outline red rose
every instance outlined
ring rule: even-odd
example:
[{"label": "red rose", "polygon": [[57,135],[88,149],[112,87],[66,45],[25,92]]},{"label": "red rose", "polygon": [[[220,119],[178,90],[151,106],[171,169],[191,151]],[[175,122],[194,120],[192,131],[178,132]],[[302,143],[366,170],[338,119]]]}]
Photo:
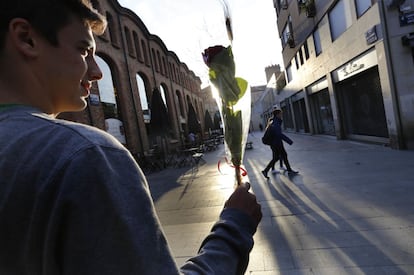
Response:
[{"label": "red rose", "polygon": [[218,45],[210,47],[206,49],[205,50],[203,54],[202,53],[204,61],[207,66],[209,66],[213,58],[222,51],[226,49],[226,48],[220,45]]}]

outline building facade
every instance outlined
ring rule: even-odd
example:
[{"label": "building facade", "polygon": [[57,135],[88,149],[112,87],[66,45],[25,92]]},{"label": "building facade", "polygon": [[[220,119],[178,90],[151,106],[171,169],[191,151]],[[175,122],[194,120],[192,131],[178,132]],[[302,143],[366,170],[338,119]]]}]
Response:
[{"label": "building facade", "polygon": [[138,16],[130,10],[121,6],[116,0],[91,0],[93,6],[107,18],[108,24],[107,30],[102,36],[96,37],[97,49],[96,53],[98,62],[104,74],[104,79],[94,84],[89,100],[87,109],[80,113],[69,113],[61,114],[61,118],[67,119],[95,126],[112,134],[128,148],[134,156],[139,156],[156,145],[159,140],[152,131],[151,118],[154,114],[155,106],[151,106],[152,102],[151,98],[154,89],[159,89],[168,113],[168,122],[170,126],[165,129],[164,134],[168,141],[168,148],[183,145],[188,128],[187,122],[189,106],[193,107],[203,127],[205,109],[200,87],[201,81],[185,64],[181,62],[174,52],[169,51],[163,42],[158,36],[151,34]]},{"label": "building facade", "polygon": [[273,111],[275,107],[279,107],[279,104],[277,104],[279,94],[283,89],[286,85],[285,73],[281,70],[280,65],[273,65],[265,68],[265,71],[267,83],[265,91],[263,92],[259,101],[257,103],[261,105],[262,113],[261,117],[263,125],[267,125],[268,121],[273,117]]},{"label": "building facade", "polygon": [[277,15],[277,24],[283,48],[282,54],[285,68],[286,86],[278,92],[275,101],[284,111],[284,126],[293,131],[314,134],[322,134],[335,136],[339,139],[352,139],[380,143],[396,149],[414,149],[414,1],[352,0],[274,0],[274,5]]},{"label": "building facade", "polygon": [[209,115],[212,123],[212,125],[206,125],[208,124],[205,120],[204,125],[204,136],[207,137],[211,135],[211,132],[217,132],[217,131],[221,132],[222,130],[220,111],[218,107],[217,100],[213,97],[212,90],[211,86],[207,86],[203,88],[202,88],[201,92],[202,94],[203,102],[205,109],[205,119],[206,121],[206,116]]},{"label": "building facade", "polygon": [[266,90],[266,85],[261,85],[257,86],[251,86],[251,115],[249,131],[258,131],[264,128],[265,124],[263,120],[263,108],[261,99]]}]

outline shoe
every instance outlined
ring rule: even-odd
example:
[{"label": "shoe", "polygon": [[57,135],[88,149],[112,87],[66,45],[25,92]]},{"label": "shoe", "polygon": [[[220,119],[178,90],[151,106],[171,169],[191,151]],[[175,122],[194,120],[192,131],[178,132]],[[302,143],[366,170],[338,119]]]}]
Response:
[{"label": "shoe", "polygon": [[264,171],[261,171],[261,172],[266,179],[270,179],[269,178],[266,171],[262,170]]},{"label": "shoe", "polygon": [[298,174],[298,171],[291,170],[287,170],[288,172],[288,174]]},{"label": "shoe", "polygon": [[276,174],[279,173],[276,169],[272,169],[272,174]]}]

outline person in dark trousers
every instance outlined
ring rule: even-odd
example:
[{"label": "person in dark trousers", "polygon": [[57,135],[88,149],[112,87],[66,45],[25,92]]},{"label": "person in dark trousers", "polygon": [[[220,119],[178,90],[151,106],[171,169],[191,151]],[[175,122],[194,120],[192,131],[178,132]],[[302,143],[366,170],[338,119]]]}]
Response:
[{"label": "person in dark trousers", "polygon": [[156,212],[147,181],[142,171],[128,150],[110,134],[91,126],[58,119],[57,115],[62,112],[85,110],[92,85],[103,76],[95,58],[96,45],[95,36],[104,33],[106,20],[93,8],[88,0],[0,0],[0,274],[42,275],[63,274],[91,275],[128,274],[152,275],[157,274],[244,274],[248,264],[249,254],[253,246],[253,236],[262,217],[260,206],[247,183],[236,188],[225,204],[218,220],[200,246],[199,250],[179,268],[172,255]]},{"label": "person in dark trousers", "polygon": [[[283,170],[284,169],[283,158],[280,158],[279,162],[280,170]],[[272,169],[272,173],[277,173],[277,171],[273,166]],[[280,125],[282,128],[282,125],[283,121],[281,120]],[[285,150],[283,142],[282,143],[283,150]]]},{"label": "person in dark trousers", "polygon": [[275,164],[279,159],[282,159],[286,167],[287,172],[290,174],[296,174],[299,172],[292,170],[292,169],[288,160],[287,153],[283,145],[283,140],[291,146],[294,142],[288,137],[282,133],[282,127],[281,129],[282,119],[282,110],[277,109],[273,111],[273,119],[271,123],[268,127],[270,127],[272,143],[271,144],[272,156],[271,160],[266,167],[262,172],[263,176],[268,179],[268,173],[270,169],[274,169]]}]

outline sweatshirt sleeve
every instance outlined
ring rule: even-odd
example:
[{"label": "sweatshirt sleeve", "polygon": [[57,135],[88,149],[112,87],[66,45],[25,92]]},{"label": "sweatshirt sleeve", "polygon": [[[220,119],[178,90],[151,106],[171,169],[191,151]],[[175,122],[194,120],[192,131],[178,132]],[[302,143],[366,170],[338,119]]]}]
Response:
[{"label": "sweatshirt sleeve", "polygon": [[293,143],[293,141],[287,136],[282,133],[281,132],[281,136],[283,140],[284,141],[290,145],[294,144]]},{"label": "sweatshirt sleeve", "polygon": [[[62,184],[52,211],[47,238],[55,241],[48,242],[46,253],[50,253],[56,259],[62,274],[142,274],[179,274],[180,272],[174,261],[156,213],[145,177],[130,155],[121,150],[96,146],[76,153],[60,175]],[[203,242],[196,256],[190,259],[181,269],[181,274],[244,274],[248,264],[249,254],[253,246],[253,235],[256,229],[248,216],[239,210],[229,208],[223,210],[219,219]]]},{"label": "sweatshirt sleeve", "polygon": [[239,210],[230,208],[223,210],[218,221],[214,225],[210,233],[203,242],[197,256],[190,259],[181,267],[182,274],[244,274],[249,262],[249,254],[253,246],[253,235],[256,229],[248,216]]},{"label": "sweatshirt sleeve", "polygon": [[61,274],[178,274],[179,271],[172,256],[155,210],[147,183],[139,167],[127,151],[114,148],[105,148],[97,146],[77,153],[65,168],[61,177],[62,187],[59,192],[53,213],[53,222],[50,227],[50,231],[54,236],[55,242],[50,242],[50,252],[57,254],[57,261],[60,265]]}]

